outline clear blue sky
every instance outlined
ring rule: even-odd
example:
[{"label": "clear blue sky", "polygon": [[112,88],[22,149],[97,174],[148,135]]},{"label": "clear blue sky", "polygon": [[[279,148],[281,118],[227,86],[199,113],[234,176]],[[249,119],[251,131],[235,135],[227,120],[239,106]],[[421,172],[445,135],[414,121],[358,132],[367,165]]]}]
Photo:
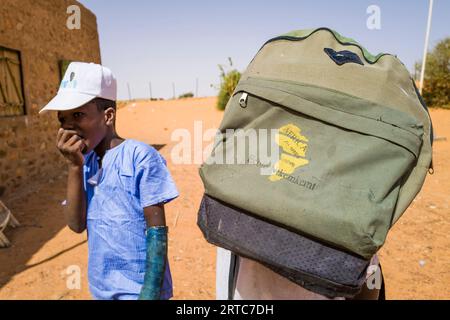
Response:
[{"label": "clear blue sky", "polygon": [[[415,61],[422,59],[429,0],[295,0],[272,0],[232,0],[226,1],[206,0],[78,0],[96,14],[100,39],[102,63],[111,68],[118,78],[118,88],[119,100],[128,98],[127,81],[131,84],[132,98],[148,98],[150,80],[154,97],[172,98],[172,82],[175,83],[176,95],[195,90],[195,81],[199,78],[199,96],[215,95],[217,91],[209,85],[219,83],[219,71],[217,64],[227,64],[227,57],[232,57],[235,67],[243,71],[263,43],[272,37],[294,30],[326,26],[358,41],[372,53],[385,52],[396,54],[412,72]],[[430,48],[434,47],[438,40],[450,35],[450,0],[435,0],[430,41]],[[381,30],[369,30],[365,24],[369,16],[366,12],[369,5],[378,5],[381,10]]]}]

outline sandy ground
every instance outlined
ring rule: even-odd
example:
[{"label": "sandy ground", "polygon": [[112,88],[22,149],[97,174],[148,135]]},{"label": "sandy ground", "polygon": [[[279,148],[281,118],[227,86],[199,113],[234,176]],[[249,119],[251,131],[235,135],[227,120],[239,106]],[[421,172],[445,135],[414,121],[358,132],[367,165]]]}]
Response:
[{"label": "sandy ground", "polygon": [[[125,137],[138,139],[160,147],[182,196],[166,206],[167,222],[170,229],[169,242],[169,256],[174,284],[174,299],[215,299],[215,248],[204,241],[203,237],[196,225],[196,216],[203,189],[198,173],[198,164],[184,165],[176,164],[171,161],[171,150],[178,141],[170,138],[175,129],[184,128],[188,131],[176,131],[180,136],[189,133],[194,140],[194,122],[201,121],[201,128],[196,128],[200,133],[218,126],[223,114],[214,108],[215,98],[205,98],[170,101],[142,102],[127,106],[119,110],[117,127],[120,134]],[[18,194],[14,199],[3,199],[23,225],[19,229],[7,229],[6,234],[13,244],[12,248],[0,249],[0,299],[90,299],[87,278],[87,254],[86,233],[79,235],[72,232],[65,226],[60,206],[65,194],[66,173],[61,173],[57,178],[31,182],[25,193]],[[434,153],[435,175],[429,175],[421,192],[399,222],[394,226],[380,255],[386,281],[387,299],[450,299],[450,214],[449,204],[450,182],[450,110],[433,110],[431,114],[434,122],[436,134],[440,139],[435,142]],[[81,277],[81,288],[74,288],[72,280],[79,269]],[[196,143],[201,143],[201,135]]]}]

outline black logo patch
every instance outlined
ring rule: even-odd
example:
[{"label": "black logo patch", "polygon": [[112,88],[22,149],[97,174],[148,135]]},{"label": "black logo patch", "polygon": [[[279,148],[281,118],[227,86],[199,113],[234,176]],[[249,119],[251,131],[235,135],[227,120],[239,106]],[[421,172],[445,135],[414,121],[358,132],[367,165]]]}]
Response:
[{"label": "black logo patch", "polygon": [[337,64],[341,66],[342,65],[348,63],[356,63],[362,65],[364,65],[359,56],[353,52],[347,50],[341,51],[338,52],[330,48],[325,48],[324,50],[331,59]]},{"label": "black logo patch", "polygon": [[71,72],[70,77],[70,81],[73,81],[74,77],[75,77],[75,73],[73,72]]}]

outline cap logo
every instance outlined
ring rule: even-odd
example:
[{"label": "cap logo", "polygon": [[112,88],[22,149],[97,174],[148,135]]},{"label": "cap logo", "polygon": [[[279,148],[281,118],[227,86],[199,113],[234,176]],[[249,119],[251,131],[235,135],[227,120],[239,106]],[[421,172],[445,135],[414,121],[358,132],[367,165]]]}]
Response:
[{"label": "cap logo", "polygon": [[75,72],[71,72],[69,76],[69,80],[63,80],[61,83],[60,88],[65,89],[76,89],[77,87],[77,82],[78,81],[74,80],[75,76]]}]

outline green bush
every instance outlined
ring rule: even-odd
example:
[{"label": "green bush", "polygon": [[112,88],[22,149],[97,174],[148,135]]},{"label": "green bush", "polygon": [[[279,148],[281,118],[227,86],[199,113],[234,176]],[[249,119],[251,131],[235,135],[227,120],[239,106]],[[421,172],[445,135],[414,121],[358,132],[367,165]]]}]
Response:
[{"label": "green bush", "polygon": [[191,92],[187,92],[189,93],[185,93],[179,96],[178,98],[181,99],[186,98],[190,98],[194,97],[194,94]]},{"label": "green bush", "polygon": [[[241,77],[241,73],[235,69],[233,69],[230,71],[226,72],[223,66],[219,64],[219,68],[221,72],[221,81],[220,88],[218,96],[217,107],[220,110],[224,110],[236,87]],[[230,57],[229,60],[230,67],[232,67],[232,61]]]},{"label": "green bush", "polygon": [[[422,95],[428,107],[437,107],[450,108],[450,37],[444,39],[438,43],[431,53],[430,52],[427,57],[424,84]],[[415,67],[416,69],[415,76],[416,80],[420,80],[421,63],[416,63]]]}]

